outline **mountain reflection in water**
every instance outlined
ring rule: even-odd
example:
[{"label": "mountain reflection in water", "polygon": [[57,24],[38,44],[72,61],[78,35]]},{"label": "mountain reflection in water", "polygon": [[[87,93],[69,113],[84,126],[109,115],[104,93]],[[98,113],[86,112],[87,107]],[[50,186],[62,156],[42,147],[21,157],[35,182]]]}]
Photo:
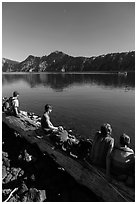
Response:
[{"label": "mountain reflection in water", "polygon": [[116,74],[49,74],[42,73],[38,74],[14,74],[16,75],[11,74],[7,74],[3,75],[2,80],[3,85],[10,83],[14,83],[21,80],[29,84],[31,88],[41,86],[50,87],[56,91],[63,91],[63,89],[67,88],[74,85],[85,84],[92,85],[106,86],[113,88],[117,88],[117,87],[121,88],[127,86],[132,89],[134,89],[135,85],[135,78],[134,74],[130,74],[130,73],[126,76],[122,75],[120,76]]},{"label": "mountain reflection in water", "polygon": [[132,145],[133,149],[135,145],[135,75],[129,72],[127,76],[115,74],[89,74],[81,73],[77,74],[65,73],[11,73],[9,74],[7,73],[2,75],[2,85],[3,83],[2,92],[3,90],[2,96],[11,96],[13,90],[18,90],[20,94],[20,106],[22,110],[33,112],[37,114],[42,115],[44,110],[44,105],[49,102],[53,107],[53,111],[51,115],[51,119],[55,125],[62,125],[75,131],[77,134],[83,136],[81,137],[93,138],[96,130],[99,129],[101,124],[105,122],[112,124],[113,130],[113,135],[117,143],[121,132],[126,132],[131,138]]}]

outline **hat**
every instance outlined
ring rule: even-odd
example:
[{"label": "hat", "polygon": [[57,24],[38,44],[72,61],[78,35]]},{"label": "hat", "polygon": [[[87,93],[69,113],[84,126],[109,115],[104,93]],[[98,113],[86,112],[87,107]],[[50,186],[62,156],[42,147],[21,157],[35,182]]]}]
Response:
[{"label": "hat", "polygon": [[20,94],[16,91],[13,92],[13,97],[15,97]]}]

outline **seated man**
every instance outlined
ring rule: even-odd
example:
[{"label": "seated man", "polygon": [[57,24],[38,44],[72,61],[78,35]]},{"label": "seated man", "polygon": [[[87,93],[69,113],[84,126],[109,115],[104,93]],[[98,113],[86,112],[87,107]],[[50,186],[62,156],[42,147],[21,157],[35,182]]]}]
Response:
[{"label": "seated man", "polygon": [[63,128],[61,127],[56,127],[52,124],[50,120],[50,116],[49,116],[52,111],[52,106],[48,104],[46,104],[45,107],[45,111],[41,119],[41,126],[45,133],[48,134],[52,133],[53,132],[57,132],[59,130],[63,130]]},{"label": "seated man", "polygon": [[111,126],[108,123],[101,126],[101,131],[98,131],[95,136],[93,141],[92,148],[90,154],[90,161],[94,164],[100,167],[106,168],[107,164],[107,162],[106,158],[109,157],[110,154],[113,148],[114,144],[114,140],[111,136],[112,130]]},{"label": "seated man", "polygon": [[3,111],[7,113],[7,114],[11,114],[17,116],[18,116],[19,112],[19,102],[18,98],[19,94],[17,91],[14,91],[13,94],[13,96],[8,98],[6,97],[3,98],[2,107]]},{"label": "seated man", "polygon": [[135,169],[135,158],[134,151],[130,148],[129,147],[130,141],[130,137],[124,133],[120,137],[120,143],[119,147],[115,147],[111,153],[109,160],[109,165],[107,171],[108,176],[110,176],[110,172],[116,175],[120,179],[124,178],[127,179],[127,177],[126,175],[133,177],[134,177]]},{"label": "seated man", "polygon": [[7,114],[13,115],[17,117],[19,117],[19,111],[20,113],[19,108],[19,102],[18,98],[19,94],[17,91],[14,91],[13,94],[13,96],[8,98],[4,98],[3,101],[3,107],[2,107],[4,112]]},{"label": "seated man", "polygon": [[[49,114],[51,113],[52,109],[51,105],[47,104],[45,106],[45,111],[41,119],[41,126],[45,133],[50,135],[52,137],[50,137],[53,142],[58,145],[63,145],[65,143],[65,145],[69,146],[69,147],[73,145],[73,144],[77,144],[77,141],[75,137],[70,135],[66,130],[64,130],[62,126],[57,127],[52,124],[50,120]],[[63,146],[63,150],[65,150],[65,147]]]},{"label": "seated man", "polygon": [[18,98],[19,94],[16,90],[15,92],[14,90],[12,100],[12,104],[11,111],[13,114],[14,115],[17,117],[19,117],[19,102]]}]

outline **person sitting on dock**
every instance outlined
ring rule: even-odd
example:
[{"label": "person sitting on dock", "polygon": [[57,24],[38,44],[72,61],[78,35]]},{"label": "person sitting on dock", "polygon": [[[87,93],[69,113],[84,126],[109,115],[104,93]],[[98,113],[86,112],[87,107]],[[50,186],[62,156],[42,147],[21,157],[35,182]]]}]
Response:
[{"label": "person sitting on dock", "polygon": [[46,104],[45,107],[45,111],[41,119],[41,126],[43,131],[44,129],[45,134],[50,136],[50,138],[53,142],[54,143],[59,146],[61,146],[64,151],[66,151],[70,150],[70,149],[73,145],[77,145],[78,144],[78,140],[74,137],[76,136],[71,135],[61,126],[57,127],[52,124],[50,120],[49,114],[50,114],[52,110],[52,106],[48,104]]},{"label": "person sitting on dock", "polygon": [[54,132],[57,132],[59,130],[63,130],[63,127],[59,126],[60,127],[56,127],[51,123],[50,118],[50,116],[49,116],[52,111],[52,106],[48,104],[46,104],[45,107],[45,111],[41,119],[41,126],[44,131],[46,134],[50,134]]},{"label": "person sitting on dock", "polygon": [[120,143],[118,147],[114,147],[113,151],[112,151],[110,156],[109,159],[109,165],[107,169],[107,176],[110,177],[110,173],[115,174],[113,175],[117,176],[117,179],[122,180],[122,179],[126,181],[127,183],[129,182],[133,184],[134,183],[135,169],[135,158],[134,151],[130,148],[129,147],[130,141],[130,137],[124,133],[120,136]]},{"label": "person sitting on dock", "polygon": [[20,113],[19,108],[19,102],[18,98],[19,94],[17,91],[14,91],[13,94],[14,95],[8,98],[4,97],[3,100],[2,108],[5,113],[11,115],[15,115],[13,116],[19,117],[20,114],[18,113]]},{"label": "person sitting on dock", "polygon": [[13,113],[14,116],[19,117],[19,99],[18,101],[19,93],[16,91],[13,92],[12,102],[11,113]]},{"label": "person sitting on dock", "polygon": [[97,132],[93,140],[92,148],[90,154],[90,159],[91,163],[103,168],[106,168],[107,164],[107,156],[108,158],[114,146],[114,137],[113,139],[111,135],[112,133],[112,129],[110,124],[107,123],[102,125],[100,131]]}]

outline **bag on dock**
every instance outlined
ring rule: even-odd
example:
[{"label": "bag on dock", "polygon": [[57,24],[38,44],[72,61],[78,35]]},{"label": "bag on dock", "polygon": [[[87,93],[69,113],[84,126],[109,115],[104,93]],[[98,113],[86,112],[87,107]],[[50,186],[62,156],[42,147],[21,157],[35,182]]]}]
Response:
[{"label": "bag on dock", "polygon": [[3,98],[2,105],[2,111],[10,111],[12,109],[13,101],[13,97],[8,97],[10,98]]},{"label": "bag on dock", "polygon": [[50,137],[53,142],[58,145],[62,145],[64,142],[68,140],[68,132],[65,130],[61,131],[59,131],[55,133],[52,133],[51,137]]},{"label": "bag on dock", "polygon": [[92,147],[92,141],[90,140],[85,139],[81,139],[78,145],[77,152],[79,158],[83,159],[88,157]]}]

